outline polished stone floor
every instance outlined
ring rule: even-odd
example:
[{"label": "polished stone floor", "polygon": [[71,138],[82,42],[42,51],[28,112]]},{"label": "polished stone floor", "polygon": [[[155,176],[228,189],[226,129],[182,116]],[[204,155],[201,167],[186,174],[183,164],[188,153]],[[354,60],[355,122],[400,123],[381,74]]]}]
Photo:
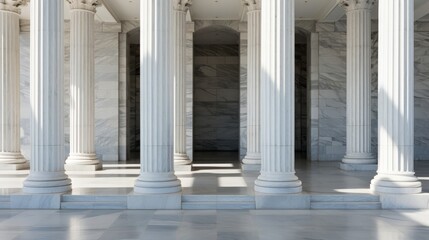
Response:
[{"label": "polished stone floor", "polygon": [[0,214],[0,240],[17,240],[21,239],[36,240],[95,240],[100,239],[107,240],[136,239],[159,240],[172,240],[176,239],[191,240],[266,240],[349,240],[419,240],[428,239],[429,233],[429,211],[389,211],[383,210],[361,211],[322,211],[308,210],[284,211],[254,210],[228,211],[220,210],[190,211],[186,210],[176,211],[145,211],[83,210],[63,211],[47,210],[2,210]]},{"label": "polished stone floor", "polygon": [[[232,195],[254,195],[254,180],[259,176],[257,172],[242,173],[238,160],[238,153],[222,152],[215,153],[196,153],[192,171],[177,171],[176,174],[182,182],[183,194]],[[303,192],[315,194],[344,194],[351,193],[356,194],[369,193],[369,184],[376,172],[351,172],[343,171],[338,168],[339,162],[308,162],[297,153],[296,166],[297,175],[303,183]],[[94,194],[125,195],[132,192],[135,181],[139,174],[139,164],[135,162],[127,163],[106,163],[102,171],[92,172],[66,172],[72,180],[73,186],[72,194]],[[0,171],[0,194],[11,194],[21,192],[22,183],[30,171]],[[429,193],[429,161],[416,162],[416,174],[423,184],[423,192]]]}]

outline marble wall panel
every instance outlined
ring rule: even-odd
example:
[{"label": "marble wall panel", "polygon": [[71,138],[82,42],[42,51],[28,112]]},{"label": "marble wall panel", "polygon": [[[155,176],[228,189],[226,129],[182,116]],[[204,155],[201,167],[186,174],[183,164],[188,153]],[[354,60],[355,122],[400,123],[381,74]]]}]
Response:
[{"label": "marble wall panel", "polygon": [[[346,32],[335,32],[335,23],[327,23],[325,24],[318,24],[316,27],[318,32],[319,42],[318,48],[319,52],[318,63],[319,61],[318,72],[319,76],[317,82],[318,116],[318,142],[312,145],[318,144],[317,157],[311,159],[320,161],[329,160],[340,160],[344,157],[346,142]],[[316,137],[313,135],[312,140]]]},{"label": "marble wall panel", "polygon": [[30,32],[22,32],[20,35],[20,69],[21,67],[20,76],[20,88],[21,120],[21,126],[20,130],[21,138],[21,149],[22,153],[26,159],[30,159],[31,154],[31,150],[30,121],[32,110],[31,112],[30,97],[30,40]]},{"label": "marble wall panel", "polygon": [[127,93],[128,102],[129,106],[128,119],[128,148],[130,153],[139,152],[140,150],[140,70],[140,62],[139,58],[140,54],[140,49],[139,45],[133,44],[128,45],[129,53],[128,65],[129,73],[129,77],[127,82],[129,86]]},{"label": "marble wall panel", "polygon": [[[95,117],[96,130],[95,128],[96,142],[96,149],[102,156],[103,161],[119,161],[119,75],[119,33],[100,33],[95,34],[95,83],[96,103],[99,102],[99,106],[96,110]],[[103,105],[103,103],[112,103],[108,105]]]},{"label": "marble wall panel", "polygon": [[193,129],[194,101],[194,70],[193,72],[194,66],[194,42],[193,40],[194,24],[189,22],[187,25],[186,44],[186,151],[189,158],[193,161],[193,155],[194,147],[193,149],[194,133]]},{"label": "marble wall panel", "polygon": [[127,33],[120,33],[119,36],[119,161],[125,161],[127,157],[127,124],[128,126],[127,117],[127,92],[128,88],[127,81],[128,73],[127,62],[129,55],[127,40]]},{"label": "marble wall panel", "polygon": [[240,92],[240,148],[239,155],[241,160],[246,156],[247,150],[247,74],[248,66],[247,68],[248,48],[248,36],[246,31],[248,26],[244,26],[242,31],[240,33],[240,80],[239,84]]},{"label": "marble wall panel", "polygon": [[194,120],[193,124],[194,130],[194,145],[195,151],[239,151],[239,101],[240,97],[239,88],[239,45],[194,45],[194,51],[195,60],[194,69],[195,84],[194,87]]},{"label": "marble wall panel", "polygon": [[415,105],[415,143],[415,160],[429,160],[429,119],[429,47],[429,23],[417,22],[416,25],[420,27],[418,28],[427,31],[423,32],[416,32],[415,35]]},{"label": "marble wall panel", "polygon": [[[346,45],[346,35],[343,24],[341,21],[335,23],[321,24],[316,28],[320,37],[319,44],[319,80],[311,85],[312,97],[317,94],[318,114],[311,113],[312,121],[311,151],[312,160],[340,160],[345,153],[345,141],[346,137],[345,122],[346,111],[345,107],[346,87],[346,73],[345,69]],[[415,22],[416,31],[415,36],[415,152],[415,160],[429,160],[429,151],[427,146],[429,145],[429,133],[427,127],[429,123],[429,86],[428,82],[429,76],[429,69],[428,65],[429,61],[429,23],[421,22]],[[375,27],[372,36],[372,143],[374,153],[377,154],[378,128],[377,113],[378,115],[377,89],[378,85],[378,34]],[[376,21],[372,26],[377,26]],[[315,132],[320,135],[317,138]],[[314,104],[312,101],[312,109]]]},{"label": "marble wall panel", "polygon": [[295,150],[301,152],[305,152],[307,148],[307,82],[308,74],[307,69],[308,65],[307,56],[307,44],[296,44],[295,53]]},{"label": "marble wall panel", "polygon": [[307,157],[312,161],[318,160],[319,152],[319,33],[310,33],[309,43],[308,48],[309,52],[308,53],[309,58],[308,61],[310,61],[308,70],[309,74],[308,81],[307,90],[308,106],[307,104],[308,118],[308,124],[307,128],[308,130]]}]

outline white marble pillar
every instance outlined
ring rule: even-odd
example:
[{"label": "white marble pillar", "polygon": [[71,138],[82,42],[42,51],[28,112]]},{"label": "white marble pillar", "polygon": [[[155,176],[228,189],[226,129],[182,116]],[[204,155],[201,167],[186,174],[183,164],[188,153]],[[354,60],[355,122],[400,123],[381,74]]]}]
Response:
[{"label": "white marble pillar", "polygon": [[261,51],[261,0],[244,0],[245,5],[249,8],[247,13],[248,19],[248,53],[247,102],[247,152],[243,162],[242,169],[245,171],[259,171],[261,167],[260,135],[260,97]]},{"label": "white marble pillar", "polygon": [[23,191],[27,193],[56,193],[65,192],[71,190],[71,181],[65,173],[64,166],[65,159],[64,150],[64,76],[63,68],[64,58],[64,1],[32,1],[30,5],[30,19],[31,23],[30,32],[30,97],[32,113],[30,124],[31,128],[31,161],[30,174],[24,182],[24,186]]},{"label": "white marble pillar", "polygon": [[371,10],[375,0],[342,0],[340,3],[346,11],[347,17],[347,152],[340,165],[340,169],[356,171],[377,170],[376,159],[371,150],[371,52]]},{"label": "white marble pillar", "polygon": [[191,2],[190,0],[175,0],[173,3],[173,18],[174,56],[173,60],[174,68],[174,89],[175,93],[174,102],[175,100],[174,106],[175,110],[174,115],[174,161],[175,165],[190,165],[192,161],[191,161],[186,152],[186,40],[187,42],[186,35],[187,30],[186,27],[186,15]]},{"label": "white marble pillar", "polygon": [[28,169],[30,163],[22,156],[20,148],[20,57],[19,53],[20,49],[20,43],[19,36],[20,28],[19,24],[20,12],[20,7],[27,4],[27,0],[20,0],[16,1],[8,0],[0,1],[0,92],[0,170],[15,170]]},{"label": "white marble pillar", "polygon": [[86,170],[91,171],[100,170],[102,166],[95,153],[94,133],[95,97],[95,83],[94,36],[94,18],[96,7],[100,4],[98,0],[69,0],[71,9],[70,14],[70,114],[70,154],[66,162],[65,168],[69,171],[78,170]]},{"label": "white marble pillar", "polygon": [[294,0],[264,0],[262,3],[261,47],[263,50],[261,53],[261,112],[261,174],[255,182],[255,191],[265,193],[298,193],[302,191],[302,184],[295,174],[294,161],[295,161],[294,132],[295,77],[294,75],[295,61],[294,50],[295,46],[294,41],[295,30],[294,7]]},{"label": "white marble pillar", "polygon": [[173,69],[172,65],[173,49],[172,30],[173,2],[178,2],[174,0],[162,1],[154,0],[141,1],[140,5],[141,27],[141,52],[140,56],[141,68],[141,156],[141,170],[140,175],[135,184],[135,193],[173,193],[181,191],[180,182],[174,174],[173,163],[173,118],[174,114],[173,87]]},{"label": "white marble pillar", "polygon": [[379,147],[378,152],[379,161],[377,174],[371,183],[371,190],[378,193],[407,194],[420,193],[422,189],[419,180],[415,177],[414,168],[414,0],[379,0],[379,82],[378,92],[379,104],[378,119],[379,123],[378,130]]}]

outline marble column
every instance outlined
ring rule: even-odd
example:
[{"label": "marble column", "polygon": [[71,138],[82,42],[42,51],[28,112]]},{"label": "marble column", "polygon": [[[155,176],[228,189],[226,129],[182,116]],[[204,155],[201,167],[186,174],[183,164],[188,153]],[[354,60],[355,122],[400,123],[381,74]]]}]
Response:
[{"label": "marble column", "polygon": [[78,170],[86,170],[91,171],[100,170],[102,166],[95,153],[94,133],[95,97],[95,83],[94,36],[94,18],[96,7],[100,4],[98,0],[69,0],[71,9],[70,14],[70,112],[70,154],[66,162],[65,168],[69,171]]},{"label": "marble column", "polygon": [[261,174],[255,182],[255,191],[263,193],[298,193],[302,191],[302,184],[295,174],[294,161],[295,163],[294,130],[295,79],[294,72],[295,64],[294,47],[295,24],[294,13],[294,0],[266,0],[262,1],[261,26],[261,47],[265,50],[261,52],[261,148]]},{"label": "marble column", "polygon": [[356,171],[376,170],[377,166],[377,161],[371,150],[371,52],[371,10],[375,0],[342,0],[340,3],[346,11],[347,17],[347,152],[340,165],[340,169]]},{"label": "marble column", "polygon": [[65,159],[64,148],[64,75],[63,67],[64,59],[64,1],[32,1],[30,7],[30,19],[31,23],[30,32],[30,98],[32,113],[30,122],[31,130],[31,161],[30,174],[24,182],[23,191],[27,193],[59,193],[71,190],[71,181],[65,173],[64,166]]},{"label": "marble column", "polygon": [[156,194],[181,192],[180,182],[174,174],[173,163],[173,127],[174,107],[173,95],[174,91],[172,59],[173,55],[172,27],[173,5],[173,1],[146,0],[141,2],[140,14],[141,18],[141,22],[146,24],[141,24],[141,52],[140,56],[141,68],[141,156],[141,170],[140,175],[135,184],[135,193],[149,193]]},{"label": "marble column", "polygon": [[17,1],[7,0],[0,2],[0,93],[0,170],[15,170],[28,169],[30,163],[22,156],[20,148],[20,54],[20,43],[19,36],[20,28],[19,24],[20,12],[20,7],[27,4],[27,0],[19,0]]},{"label": "marble column", "polygon": [[247,15],[248,19],[248,53],[247,102],[247,154],[243,160],[242,169],[246,171],[259,171],[261,167],[260,135],[260,97],[261,51],[261,0],[244,0],[245,5],[248,7],[248,11]]},{"label": "marble column", "polygon": [[187,30],[186,27],[186,15],[191,2],[190,0],[175,0],[173,3],[174,17],[173,21],[174,23],[173,27],[174,35],[173,33],[174,41],[174,56],[173,60],[174,68],[174,88],[175,94],[174,111],[174,162],[176,166],[190,165],[192,161],[191,161],[186,152],[186,40],[187,42],[186,35]]},{"label": "marble column", "polygon": [[414,174],[414,15],[414,0],[379,0],[379,57],[378,118],[379,123],[378,130],[379,147],[378,154],[379,161],[377,174],[371,182],[371,190],[377,193],[404,194],[421,193],[421,184]]}]

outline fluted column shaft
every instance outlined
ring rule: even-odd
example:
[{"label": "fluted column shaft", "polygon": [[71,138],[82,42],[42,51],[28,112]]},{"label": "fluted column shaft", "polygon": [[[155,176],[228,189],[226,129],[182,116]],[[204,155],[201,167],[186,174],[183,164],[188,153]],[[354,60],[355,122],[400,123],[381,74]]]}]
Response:
[{"label": "fluted column shaft", "polygon": [[378,160],[378,173],[371,183],[371,190],[380,193],[392,193],[396,194],[407,193],[421,193],[421,184],[415,176],[414,171],[414,52],[414,0],[379,0],[380,4],[379,13],[379,87],[378,91],[379,105],[378,118],[379,124],[378,137],[379,141]]},{"label": "fluted column shaft", "polygon": [[172,1],[146,0],[141,2],[141,59],[141,92],[140,96],[141,100],[141,172],[139,177],[136,182],[134,190],[138,193],[172,193],[181,191],[180,182],[174,174],[173,169],[173,86],[173,70],[171,58],[173,57],[172,40]]},{"label": "fluted column shaft", "polygon": [[175,106],[174,121],[175,128],[174,131],[174,163],[180,165],[186,165],[191,163],[191,161],[187,155],[186,150],[186,15],[188,8],[188,1],[181,1],[175,6],[173,12],[174,18],[173,20],[174,24],[173,28],[174,46],[174,83],[175,99],[174,108]]},{"label": "fluted column shaft", "polygon": [[[374,171],[376,167],[376,161],[371,149],[371,9],[374,1],[346,0],[342,2],[347,14],[347,151],[346,155],[342,161],[341,168],[348,170],[358,170],[360,166],[353,167],[353,165],[365,165],[368,171],[371,167]],[[368,166],[372,164],[372,167]]]},{"label": "fluted column shaft", "polygon": [[243,161],[244,165],[261,165],[260,136],[260,95],[261,65],[261,12],[260,1],[252,1],[245,1],[249,9],[247,16],[248,16],[248,54],[247,99],[247,153]]},{"label": "fluted column shaft", "polygon": [[14,6],[10,3],[3,3],[0,7],[0,96],[0,169],[17,169],[28,168],[28,163],[21,153],[20,148],[20,57],[19,52],[20,46],[19,35],[20,29],[19,24],[20,12],[19,8]]},{"label": "fluted column shaft", "polygon": [[255,183],[255,190],[259,192],[268,193],[296,193],[302,191],[301,181],[295,176],[294,161],[295,150],[294,147],[294,108],[295,92],[294,67],[295,63],[294,58],[294,0],[270,0],[268,1],[262,1],[262,11],[261,16],[262,20],[261,39],[262,54],[261,63],[261,156],[261,173]]},{"label": "fluted column shaft", "polygon": [[70,155],[66,162],[66,170],[97,170],[101,168],[100,162],[97,158],[95,151],[94,135],[95,95],[95,87],[94,36],[94,23],[95,7],[91,8],[94,5],[82,4],[80,0],[71,0],[72,6],[70,14],[70,110]]},{"label": "fluted column shaft", "polygon": [[31,145],[32,149],[30,174],[24,183],[24,192],[33,193],[45,193],[64,192],[71,189],[71,182],[64,171],[64,82],[63,66],[64,58],[64,40],[63,36],[64,26],[64,19],[63,15],[64,1],[32,1],[30,11],[31,26],[30,49],[30,97],[32,113],[30,124],[31,128]]}]

